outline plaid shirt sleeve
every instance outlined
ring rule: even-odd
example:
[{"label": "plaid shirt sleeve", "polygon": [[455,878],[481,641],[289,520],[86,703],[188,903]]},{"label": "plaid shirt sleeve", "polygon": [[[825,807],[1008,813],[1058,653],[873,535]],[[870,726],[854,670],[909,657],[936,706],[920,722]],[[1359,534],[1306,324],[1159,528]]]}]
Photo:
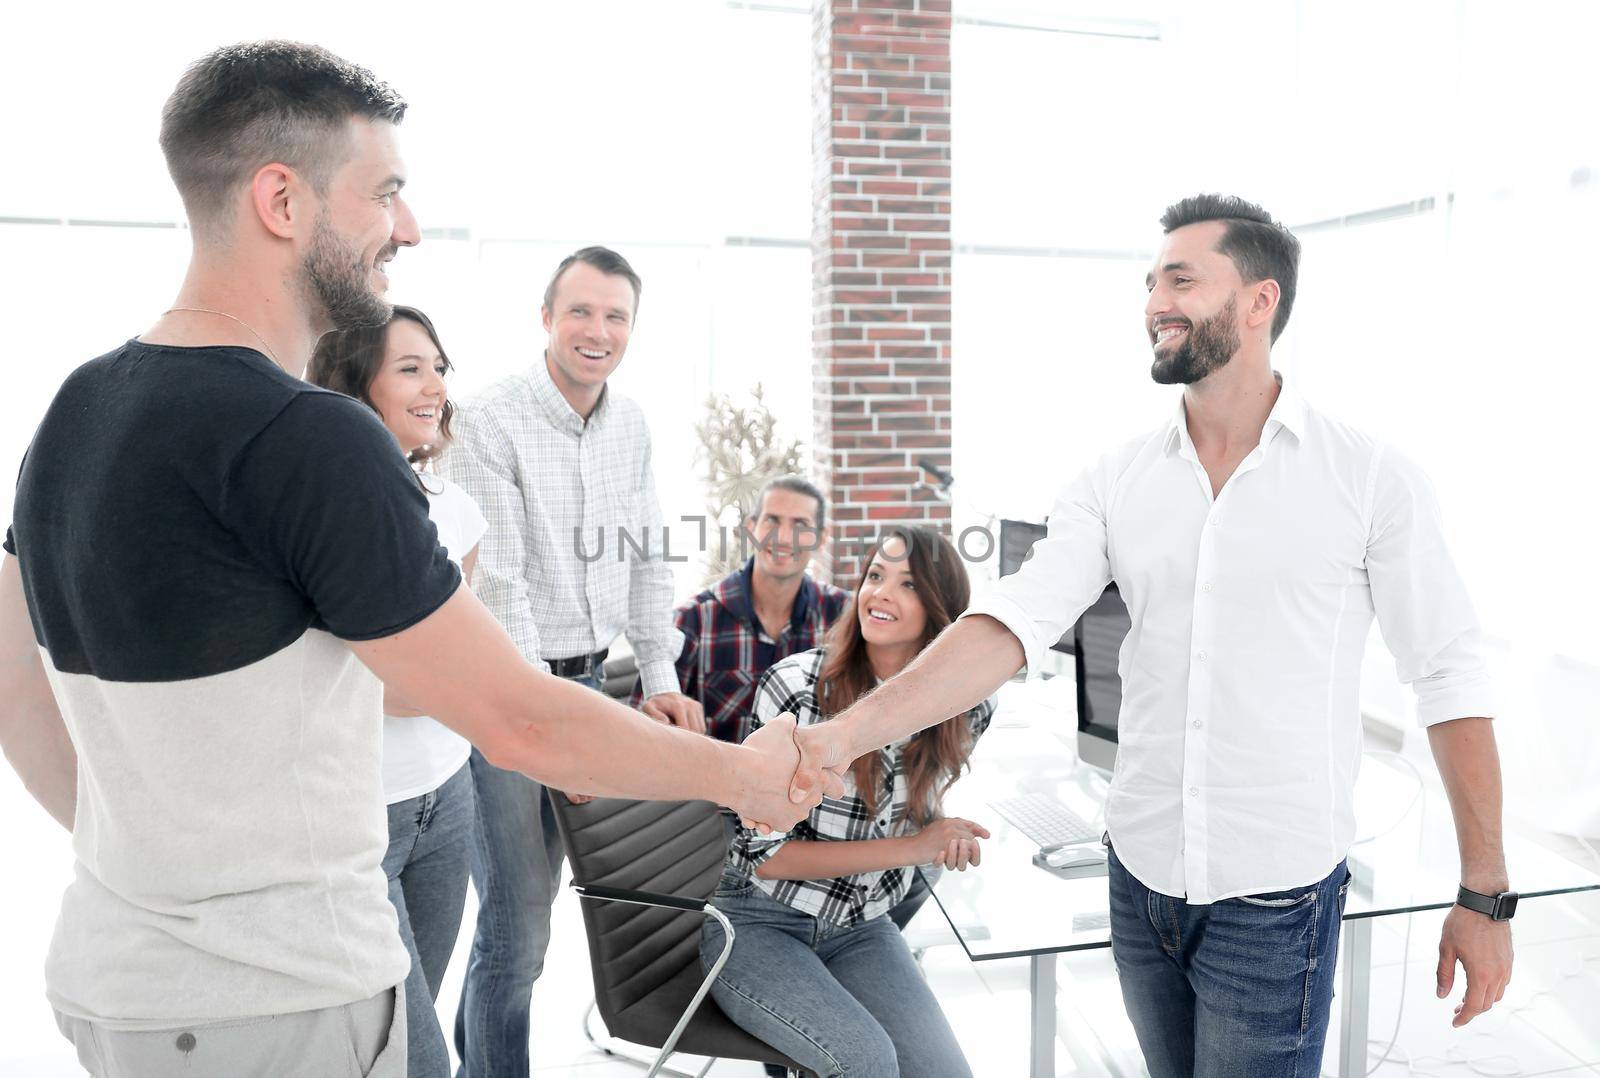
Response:
[{"label": "plaid shirt sleeve", "polygon": [[990,724],[997,707],[997,696],[991,696],[976,706],[968,713],[973,743],[986,731]]},{"label": "plaid shirt sleeve", "polygon": [[648,545],[650,536],[660,536],[662,544],[661,550],[651,549],[644,557],[632,551],[628,596],[627,637],[634,650],[640,673],[639,684],[644,697],[680,691],[679,680],[674,669],[674,662],[680,658],[682,640],[672,617],[673,581],[672,570],[665,560],[667,540],[652,470],[650,441],[647,432],[644,436],[639,489],[643,501],[638,522]]},{"label": "plaid shirt sleeve", "polygon": [[683,636],[683,645],[677,661],[678,680],[681,690],[685,695],[697,700],[701,700],[701,688],[699,674],[699,649],[702,645],[701,636],[701,605],[692,600],[678,609],[675,616],[675,626]]},{"label": "plaid shirt sleeve", "polygon": [[852,597],[849,592],[831,585],[822,584],[823,593],[822,597],[824,614],[823,629],[830,629],[848,607],[853,606]]},{"label": "plaid shirt sleeve", "polygon": [[529,601],[524,534],[525,504],[514,447],[505,432],[485,409],[462,409],[456,413],[452,445],[441,462],[442,471],[478,505],[488,525],[478,548],[478,557],[472,581],[473,591],[502,625],[523,657],[548,672],[541,656],[540,638]]}]

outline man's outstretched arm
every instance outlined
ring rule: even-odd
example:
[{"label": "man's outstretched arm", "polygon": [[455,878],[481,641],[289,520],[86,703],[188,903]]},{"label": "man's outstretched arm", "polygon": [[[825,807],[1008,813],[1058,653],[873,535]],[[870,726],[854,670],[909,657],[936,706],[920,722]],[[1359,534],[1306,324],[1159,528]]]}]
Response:
[{"label": "man's outstretched arm", "polygon": [[1000,581],[991,594],[980,599],[903,670],[835,719],[806,727],[797,735],[804,753],[790,796],[805,797],[829,776],[838,777],[854,758],[968,710],[989,696],[1025,665],[1037,670],[1049,645],[1060,638],[1102,593],[1111,579],[1103,505],[1124,460],[1108,456],[1063,487],[1050,513],[1048,536],[1038,542],[1019,572]]},{"label": "man's outstretched arm", "polygon": [[32,796],[64,827],[71,831],[75,819],[77,762],[75,752],[44,670],[23,592],[18,559],[8,554],[0,567],[0,747]]},{"label": "man's outstretched arm", "polygon": [[542,672],[525,661],[497,621],[467,588],[460,589],[429,617],[400,633],[380,640],[350,642],[351,649],[390,689],[473,742],[494,766],[518,771],[555,788],[593,794],[644,799],[705,799],[730,807],[744,817],[778,830],[790,827],[819,802],[823,789],[820,780],[796,802],[788,794],[799,759],[789,719],[772,724],[770,733],[735,746],[660,724],[594,691]]},{"label": "man's outstretched arm", "polygon": [[1024,665],[1024,645],[999,621],[985,614],[961,618],[947,628],[908,667],[833,720],[804,727],[796,736],[804,752],[791,795],[799,799],[820,788],[828,775],[840,776],[855,758],[971,709],[992,694]]}]

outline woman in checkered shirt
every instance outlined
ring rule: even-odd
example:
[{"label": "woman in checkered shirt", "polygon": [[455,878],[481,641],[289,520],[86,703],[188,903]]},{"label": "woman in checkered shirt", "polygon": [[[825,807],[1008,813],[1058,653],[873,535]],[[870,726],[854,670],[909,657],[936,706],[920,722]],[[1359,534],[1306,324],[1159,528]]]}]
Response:
[{"label": "woman in checkered shirt", "polygon": [[[970,1076],[970,1067],[888,911],[906,896],[916,865],[932,865],[960,871],[979,863],[985,830],[973,821],[940,817],[941,797],[958,775],[995,709],[992,701],[855,762],[841,798],[828,798],[786,836],[738,830],[713,902],[735,926],[736,944],[711,993],[733,1021],[820,1076]],[[968,603],[971,585],[953,545],[932,529],[904,526],[879,541],[856,592],[855,616],[841,618],[821,648],[788,657],[769,669],[758,686],[751,730],[783,712],[794,713],[802,726],[826,720],[905,667]],[[701,952],[708,967],[724,946],[721,925],[708,919]]]}]

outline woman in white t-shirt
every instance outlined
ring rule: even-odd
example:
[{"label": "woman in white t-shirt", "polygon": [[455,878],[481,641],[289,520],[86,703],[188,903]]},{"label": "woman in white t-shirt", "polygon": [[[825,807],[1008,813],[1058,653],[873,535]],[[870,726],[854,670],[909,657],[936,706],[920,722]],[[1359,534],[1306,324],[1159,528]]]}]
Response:
[{"label": "woman in white t-shirt", "polygon": [[[390,842],[384,863],[402,937],[413,961],[405,986],[410,1076],[448,1076],[448,1051],[433,1005],[458,934],[469,871],[475,804],[466,739],[386,694],[383,746],[383,772]],[[428,467],[449,443],[451,407],[444,379],[451,367],[430,319],[414,308],[397,305],[387,325],[328,334],[321,339],[306,374],[309,381],[347,394],[371,406],[394,436],[416,472],[441,544],[469,583],[486,521],[471,497]]]}]

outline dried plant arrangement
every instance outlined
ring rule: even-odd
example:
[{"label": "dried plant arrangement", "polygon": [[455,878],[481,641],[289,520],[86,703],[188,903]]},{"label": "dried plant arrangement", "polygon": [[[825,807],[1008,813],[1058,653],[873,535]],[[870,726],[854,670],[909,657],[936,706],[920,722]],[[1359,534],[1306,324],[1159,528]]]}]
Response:
[{"label": "dried plant arrangement", "polygon": [[763,387],[758,383],[743,404],[728,395],[713,394],[706,399],[704,416],[695,426],[699,444],[695,459],[702,472],[709,522],[703,545],[706,556],[706,584],[713,583],[740,567],[749,553],[749,542],[742,530],[743,521],[756,510],[755,499],[768,479],[787,474],[802,474],[803,448],[801,441],[781,437],[776,420],[765,403]]}]

